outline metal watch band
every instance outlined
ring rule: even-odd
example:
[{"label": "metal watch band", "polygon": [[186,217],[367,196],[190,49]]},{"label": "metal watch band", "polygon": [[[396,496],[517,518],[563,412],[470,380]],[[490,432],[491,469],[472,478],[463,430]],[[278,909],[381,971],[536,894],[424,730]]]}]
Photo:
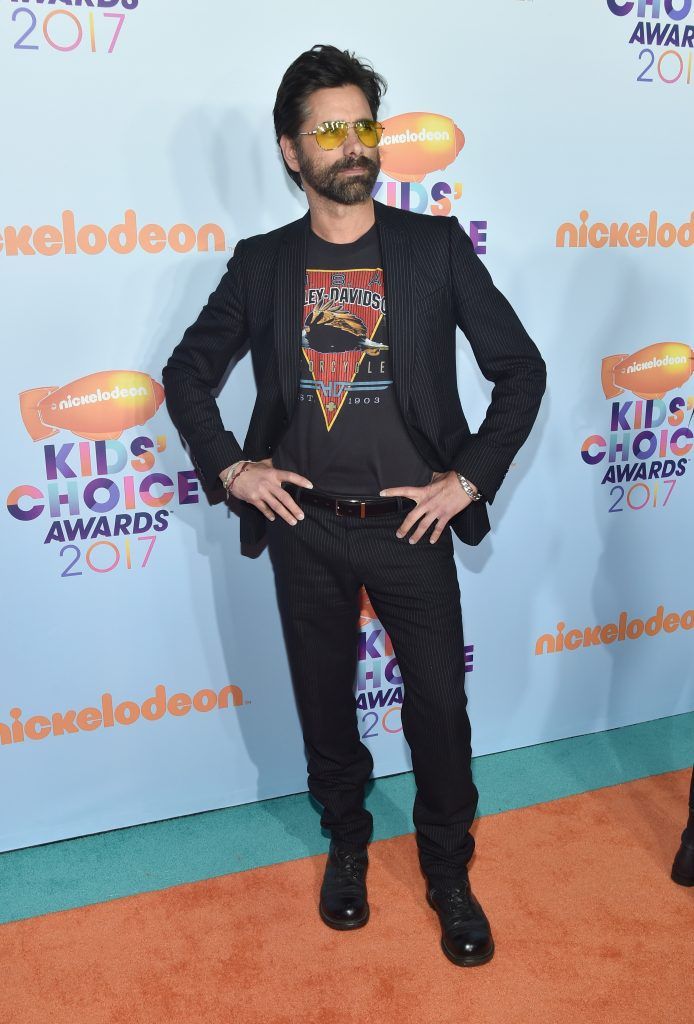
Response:
[{"label": "metal watch band", "polygon": [[470,482],[460,473],[456,471],[456,475],[461,486],[472,501],[478,501],[482,499],[482,495],[478,492],[475,492]]}]

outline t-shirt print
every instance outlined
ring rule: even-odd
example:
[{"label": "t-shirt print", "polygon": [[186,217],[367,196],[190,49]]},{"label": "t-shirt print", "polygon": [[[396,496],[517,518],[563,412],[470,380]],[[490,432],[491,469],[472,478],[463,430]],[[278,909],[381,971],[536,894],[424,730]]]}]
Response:
[{"label": "t-shirt print", "polygon": [[379,267],[336,270],[306,269],[304,319],[301,339],[303,360],[300,388],[304,391],[314,391],[320,405],[326,429],[330,432],[347,400],[356,409],[361,403],[355,396],[370,400],[364,404],[378,403],[378,394],[392,385],[387,359],[373,358],[387,352],[383,269]]}]

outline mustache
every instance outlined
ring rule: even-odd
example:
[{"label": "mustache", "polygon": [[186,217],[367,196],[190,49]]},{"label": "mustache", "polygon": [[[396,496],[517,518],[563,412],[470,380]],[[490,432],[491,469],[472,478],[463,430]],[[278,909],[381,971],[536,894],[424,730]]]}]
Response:
[{"label": "mustache", "polygon": [[332,173],[335,174],[344,169],[360,168],[367,169],[378,166],[374,161],[365,156],[351,159],[347,158],[337,162],[332,168]]}]

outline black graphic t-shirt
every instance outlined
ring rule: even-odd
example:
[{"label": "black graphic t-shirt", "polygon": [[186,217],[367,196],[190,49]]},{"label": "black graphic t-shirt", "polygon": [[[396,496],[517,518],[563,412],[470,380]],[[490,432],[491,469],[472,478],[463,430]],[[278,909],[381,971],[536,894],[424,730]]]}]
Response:
[{"label": "black graphic t-shirt", "polygon": [[413,444],[403,420],[393,387],[391,354],[387,326],[387,305],[376,223],[362,237],[351,243],[330,243],[310,231],[305,285],[304,317],[301,343],[301,367],[299,391],[292,418],[271,459],[276,468],[293,470],[307,476],[317,488],[339,494],[360,496],[375,495],[384,487],[427,485],[433,473]]}]

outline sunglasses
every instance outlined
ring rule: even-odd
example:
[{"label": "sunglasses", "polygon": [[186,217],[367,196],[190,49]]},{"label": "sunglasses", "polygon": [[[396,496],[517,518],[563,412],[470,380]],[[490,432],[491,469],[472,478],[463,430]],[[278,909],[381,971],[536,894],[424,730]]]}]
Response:
[{"label": "sunglasses", "polygon": [[354,128],[357,137],[362,144],[369,148],[376,147],[380,141],[384,126],[375,120],[361,119],[353,122],[341,120],[324,121],[311,131],[296,133],[300,135],[314,135],[318,145],[325,150],[332,150],[342,145],[347,138],[350,125]]}]

